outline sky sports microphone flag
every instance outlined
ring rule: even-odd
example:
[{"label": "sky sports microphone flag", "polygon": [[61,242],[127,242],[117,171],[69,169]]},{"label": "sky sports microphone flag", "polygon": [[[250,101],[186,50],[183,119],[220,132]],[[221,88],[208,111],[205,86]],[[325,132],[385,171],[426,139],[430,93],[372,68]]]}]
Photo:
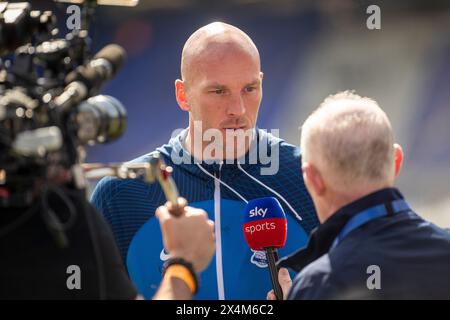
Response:
[{"label": "sky sports microphone flag", "polygon": [[243,228],[245,238],[251,249],[256,250],[263,250],[266,248],[281,248],[285,245],[287,233],[287,222],[285,214],[278,200],[273,197],[266,197],[250,200],[246,206]]},{"label": "sky sports microphone flag", "polygon": [[272,197],[265,197],[252,200],[248,202],[245,211],[243,227],[244,236],[251,249],[257,251],[264,250],[267,258],[272,284],[276,298],[279,300],[283,300],[283,294],[278,281],[278,270],[275,263],[278,259],[278,254],[277,249],[284,247],[287,235],[287,222],[285,214],[280,204],[276,198]]}]

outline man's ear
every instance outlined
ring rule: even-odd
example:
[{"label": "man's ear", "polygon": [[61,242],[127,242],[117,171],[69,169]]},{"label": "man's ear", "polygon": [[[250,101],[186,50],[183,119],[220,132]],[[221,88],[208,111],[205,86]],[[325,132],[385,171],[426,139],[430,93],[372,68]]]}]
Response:
[{"label": "man's ear", "polygon": [[175,89],[176,99],[179,106],[183,111],[190,111],[190,109],[189,105],[187,101],[187,98],[185,90],[184,81],[179,79],[178,78],[175,82]]},{"label": "man's ear", "polygon": [[260,72],[260,78],[262,81],[264,77],[264,73],[262,72]]},{"label": "man's ear", "polygon": [[395,176],[397,177],[399,174],[401,170],[404,158],[404,154],[401,145],[395,143],[394,145],[394,149],[395,155],[394,153],[395,171]]},{"label": "man's ear", "polygon": [[318,196],[320,196],[324,194],[326,189],[325,184],[320,172],[319,172],[315,166],[310,163],[306,162],[305,161],[302,165],[303,178],[306,186],[309,192],[314,194]]}]

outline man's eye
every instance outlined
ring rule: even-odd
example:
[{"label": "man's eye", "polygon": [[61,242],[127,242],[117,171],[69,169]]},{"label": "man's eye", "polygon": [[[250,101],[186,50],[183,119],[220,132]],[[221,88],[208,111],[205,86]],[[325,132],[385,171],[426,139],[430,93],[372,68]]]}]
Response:
[{"label": "man's eye", "polygon": [[252,86],[250,87],[246,87],[245,90],[247,92],[253,92],[256,88]]},{"label": "man's eye", "polygon": [[210,92],[214,93],[218,95],[222,95],[224,92],[224,90],[222,89],[216,89]]}]

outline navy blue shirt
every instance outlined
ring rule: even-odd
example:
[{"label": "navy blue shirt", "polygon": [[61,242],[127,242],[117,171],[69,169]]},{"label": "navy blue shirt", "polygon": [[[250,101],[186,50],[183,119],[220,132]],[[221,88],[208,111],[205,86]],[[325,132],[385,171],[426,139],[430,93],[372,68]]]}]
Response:
[{"label": "navy blue shirt", "polygon": [[[397,189],[390,188],[380,190],[364,197],[340,209],[313,232],[307,246],[279,262],[280,266],[289,267],[299,272],[295,278],[288,299],[450,299],[450,233],[424,220],[408,208],[394,212],[388,204],[404,198]],[[387,215],[373,219],[352,230],[336,245],[335,240],[353,217],[368,209],[380,205],[386,206]]]}]

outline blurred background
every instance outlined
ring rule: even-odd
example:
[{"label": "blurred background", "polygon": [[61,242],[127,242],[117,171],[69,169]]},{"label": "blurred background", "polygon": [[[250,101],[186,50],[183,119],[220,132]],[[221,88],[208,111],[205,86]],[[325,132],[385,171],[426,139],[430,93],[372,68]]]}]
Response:
[{"label": "blurred background", "polygon": [[[333,1],[265,0],[141,0],[137,7],[99,7],[92,29],[94,48],[99,49],[112,41],[121,45],[128,51],[128,62],[116,78],[103,90],[122,101],[128,112],[128,129],[121,139],[109,145],[100,145],[90,149],[89,161],[126,161],[151,151],[168,141],[174,129],[187,127],[188,114],[178,108],[174,94],[174,80],[180,77],[179,67],[182,47],[189,35],[200,27],[214,21],[221,21],[235,25],[243,30],[253,39],[261,54],[264,77],[264,96],[259,115],[259,128],[279,128],[281,137],[293,144],[299,144],[299,126],[327,95],[346,89],[354,89],[358,94],[374,98],[390,117],[399,143],[403,146],[406,155],[404,167],[397,184],[417,211],[423,216],[441,226],[450,227],[450,0],[418,1],[372,1],[338,0]],[[375,4],[381,8],[381,30],[369,30],[366,25],[368,6]],[[67,4],[56,5],[48,1],[31,1],[35,7],[56,10],[59,20],[65,22]]]}]

